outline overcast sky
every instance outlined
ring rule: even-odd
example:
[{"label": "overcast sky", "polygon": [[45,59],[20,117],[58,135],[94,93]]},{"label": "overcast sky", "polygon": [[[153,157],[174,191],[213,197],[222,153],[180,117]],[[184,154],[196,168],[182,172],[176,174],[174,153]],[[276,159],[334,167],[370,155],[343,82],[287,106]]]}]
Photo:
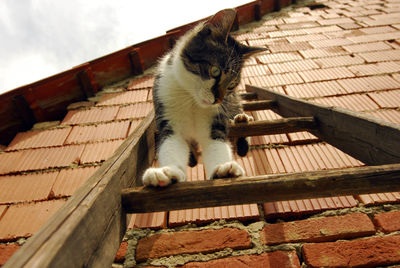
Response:
[{"label": "overcast sky", "polygon": [[0,94],[4,92],[29,83],[39,80],[101,56],[151,38],[163,35],[167,30],[211,15],[223,8],[236,7],[251,0],[203,0],[199,1],[159,0],[112,0],[80,1],[74,0],[0,0]]}]

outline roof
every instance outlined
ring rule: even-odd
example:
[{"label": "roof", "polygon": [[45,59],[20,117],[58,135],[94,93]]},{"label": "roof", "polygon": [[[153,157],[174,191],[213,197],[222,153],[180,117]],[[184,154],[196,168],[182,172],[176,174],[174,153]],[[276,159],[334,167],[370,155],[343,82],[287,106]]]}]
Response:
[{"label": "roof", "polygon": [[[134,46],[109,55],[29,86],[0,96],[1,104],[11,97],[23,95],[36,119],[59,120],[50,124],[38,124],[32,130],[18,132],[0,155],[0,254],[6,260],[24,240],[34,234],[102,164],[135,129],[138,124],[152,109],[151,89],[154,78],[150,70],[141,75],[131,76],[132,68],[139,72],[150,67],[169,45],[171,35],[175,37],[181,35],[175,29],[166,35]],[[249,60],[243,70],[239,91],[244,92],[246,84],[269,88],[285,94],[318,103],[346,108],[400,125],[400,6],[396,2],[380,0],[343,1],[339,0],[324,0],[322,6],[307,6],[301,2],[283,11],[265,16],[259,21],[243,26],[233,35],[244,44],[268,47],[268,51]],[[247,205],[241,205],[141,214],[132,216],[128,228],[150,228],[154,230],[177,227],[190,223],[205,226],[201,228],[187,228],[175,233],[178,235],[212,229],[217,241],[219,232],[231,233],[230,224],[206,225],[217,220],[237,220],[254,225],[235,224],[233,237],[241,236],[233,247],[233,255],[245,255],[249,264],[257,252],[257,262],[277,259],[286,260],[294,267],[299,267],[301,261],[312,267],[333,265],[317,258],[323,246],[335,253],[340,247],[346,249],[390,243],[400,246],[398,235],[379,238],[378,234],[400,231],[400,226],[393,219],[400,219],[400,207],[396,205],[382,207],[381,204],[394,204],[400,202],[400,192],[345,196]],[[248,175],[272,174],[355,167],[365,165],[307,132],[251,137],[252,149],[245,158],[236,157]],[[67,74],[83,73],[89,78],[80,79],[90,84],[85,87],[76,82],[67,84],[61,93],[69,97],[68,101],[62,98],[50,105],[49,97],[53,92],[48,90],[56,81],[65,80]],[[154,265],[162,264],[162,256],[216,252],[226,258],[222,244],[211,250],[206,244],[195,252],[176,251],[153,256],[144,254],[136,261]],[[400,263],[400,257],[389,256],[390,248],[379,253],[386,258],[372,258],[373,267]],[[193,181],[205,179],[203,166],[187,169],[187,177]],[[288,250],[265,253],[272,250],[268,244],[300,243]],[[275,119],[280,117],[271,111],[251,112],[255,119]],[[240,20],[245,23],[254,10],[254,4],[242,6]],[[142,247],[154,238],[149,230],[142,240],[135,238]],[[96,95],[87,101],[74,104],[62,112],[72,100],[80,101],[91,95]],[[340,263],[336,255],[325,252],[334,264]],[[128,53],[132,63],[127,60],[123,64],[117,59]],[[367,237],[363,240],[335,242],[339,239],[351,239],[355,237]],[[208,254],[205,261],[220,261],[218,256]],[[22,124],[19,117],[10,121],[8,125]],[[29,99],[29,87],[37,96]],[[364,258],[360,256],[354,263],[361,265]],[[123,81],[109,86],[104,85],[112,81]],[[241,259],[221,259],[225,261],[245,261]],[[127,251],[140,249],[133,244]],[[270,237],[283,232],[283,238]],[[317,231],[312,234],[312,226],[319,226]],[[299,257],[295,250],[302,251],[304,257]],[[76,93],[67,95],[68,88]],[[289,3],[280,0],[282,7]],[[125,264],[136,260],[133,256]],[[193,262],[189,255],[186,262]],[[275,226],[277,220],[284,222]],[[103,70],[112,70],[102,75]],[[58,111],[51,115],[51,109]],[[370,210],[362,210],[369,205]],[[306,228],[311,231],[302,233]]]}]

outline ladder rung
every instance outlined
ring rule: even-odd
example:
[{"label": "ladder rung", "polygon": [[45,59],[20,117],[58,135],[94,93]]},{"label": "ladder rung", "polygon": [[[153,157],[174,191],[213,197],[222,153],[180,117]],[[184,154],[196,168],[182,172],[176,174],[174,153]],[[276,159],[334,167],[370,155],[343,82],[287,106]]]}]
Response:
[{"label": "ladder rung", "polygon": [[257,93],[252,92],[248,92],[246,93],[241,93],[240,96],[243,100],[254,100],[258,98],[258,97]]},{"label": "ladder rung", "polygon": [[275,101],[267,100],[256,100],[258,101],[242,102],[242,106],[245,111],[251,111],[262,110],[271,109],[275,107],[277,107],[277,103]]},{"label": "ladder rung", "polygon": [[294,117],[292,118],[286,118],[274,120],[262,120],[246,123],[248,124],[231,124],[229,130],[229,137],[241,137],[254,136],[267,135],[297,132],[316,128],[316,123],[313,117]]},{"label": "ladder rung", "polygon": [[373,166],[336,170],[330,170],[299,173],[260,176],[254,177],[231,179],[220,179],[204,181],[176,183],[165,188],[141,187],[126,189],[122,190],[122,202],[126,213],[136,213],[185,209],[241,204],[257,203],[310,198],[384,192],[400,190],[400,164],[390,164],[392,165]]}]

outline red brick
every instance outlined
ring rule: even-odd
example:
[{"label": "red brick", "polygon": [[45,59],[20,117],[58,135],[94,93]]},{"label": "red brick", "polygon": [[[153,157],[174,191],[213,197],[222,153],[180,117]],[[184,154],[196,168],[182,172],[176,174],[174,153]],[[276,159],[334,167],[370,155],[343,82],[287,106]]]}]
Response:
[{"label": "red brick", "polygon": [[375,215],[374,220],[375,226],[376,224],[378,228],[387,233],[391,232],[398,231],[400,230],[400,211],[394,211],[390,212],[382,213]]},{"label": "red brick", "polygon": [[271,245],[274,244],[294,242],[312,242],[333,241],[338,239],[351,238],[374,234],[375,230],[374,226],[369,218],[366,214],[359,213],[355,213],[342,216],[338,216],[322,218],[317,218],[305,220],[266,225],[263,229],[260,234],[263,244]]},{"label": "red brick", "polygon": [[388,236],[384,237],[378,237],[348,241],[332,242],[312,244],[307,244],[303,245],[303,252],[306,264],[310,267],[371,267],[384,266],[394,264],[398,264],[400,261],[400,236]]},{"label": "red brick", "polygon": [[123,263],[125,259],[125,256],[127,251],[128,243],[126,242],[122,242],[120,245],[120,247],[117,253],[114,261],[117,263]]},{"label": "red brick", "polygon": [[0,244],[0,266],[4,265],[8,260],[20,247],[19,245],[15,244]]},{"label": "red brick", "polygon": [[286,252],[284,251],[276,251],[274,252],[265,253],[258,255],[247,255],[236,257],[232,257],[214,260],[206,262],[194,262],[188,263],[182,267],[185,268],[203,268],[233,267],[238,268],[242,267],[267,268],[279,267],[280,268],[291,268],[300,267],[300,263],[295,251]]},{"label": "red brick", "polygon": [[249,235],[246,231],[233,228],[223,228],[225,229],[213,230],[189,231],[170,233],[158,234],[141,239],[138,244],[136,251],[136,260],[140,262],[150,258],[156,258],[173,255],[182,254],[205,253],[214,252],[225,248],[240,249],[251,248],[251,243]]}]

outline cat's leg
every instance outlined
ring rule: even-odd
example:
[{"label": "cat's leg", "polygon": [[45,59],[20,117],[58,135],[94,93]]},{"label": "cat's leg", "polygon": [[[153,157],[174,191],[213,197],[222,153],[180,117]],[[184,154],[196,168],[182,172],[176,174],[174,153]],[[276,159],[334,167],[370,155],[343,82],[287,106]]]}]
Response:
[{"label": "cat's leg", "polygon": [[143,176],[143,185],[163,186],[163,187],[168,185],[175,181],[181,182],[186,180],[185,173],[186,168],[188,160],[189,151],[189,147],[185,140],[179,135],[173,134],[173,135],[166,137],[162,142],[159,149],[159,168],[150,168],[146,170]]},{"label": "cat's leg", "polygon": [[209,139],[203,146],[203,159],[208,179],[223,178],[244,176],[244,172],[243,168],[236,162],[232,158],[232,151],[228,142],[220,140]]}]

